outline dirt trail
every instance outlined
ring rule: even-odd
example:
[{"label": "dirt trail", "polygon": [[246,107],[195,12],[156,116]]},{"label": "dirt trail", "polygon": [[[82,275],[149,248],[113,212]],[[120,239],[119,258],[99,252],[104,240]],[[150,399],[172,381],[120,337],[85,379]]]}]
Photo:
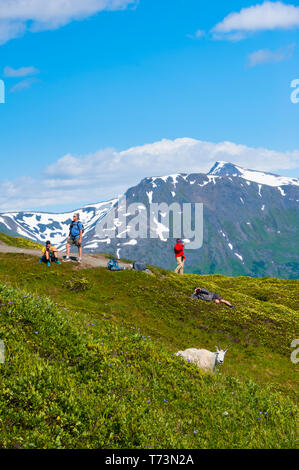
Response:
[{"label": "dirt trail", "polygon": [[[108,260],[105,256],[97,254],[93,255],[83,254],[82,262],[80,267],[84,268],[95,267],[106,267]],[[26,249],[7,245],[0,240],[0,253],[12,253],[23,254],[35,257],[40,257],[42,253],[38,250],[32,249]],[[129,268],[130,266],[128,263],[119,262],[119,266]],[[64,254],[65,253],[59,252],[59,259],[63,261]],[[71,255],[72,262],[76,262],[76,257]]]}]

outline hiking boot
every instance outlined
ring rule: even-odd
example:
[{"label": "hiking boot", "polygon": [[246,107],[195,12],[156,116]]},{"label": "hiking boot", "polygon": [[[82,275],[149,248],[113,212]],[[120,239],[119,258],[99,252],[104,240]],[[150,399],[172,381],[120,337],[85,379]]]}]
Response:
[{"label": "hiking boot", "polygon": [[64,258],[64,262],[68,262],[71,261],[69,256],[67,256]]}]

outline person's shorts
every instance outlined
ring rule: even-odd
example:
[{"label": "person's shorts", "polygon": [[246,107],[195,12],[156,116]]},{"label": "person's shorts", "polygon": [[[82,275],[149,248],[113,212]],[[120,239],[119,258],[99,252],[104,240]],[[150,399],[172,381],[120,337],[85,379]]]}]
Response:
[{"label": "person's shorts", "polygon": [[213,296],[212,301],[217,300],[222,300],[222,297],[219,295],[215,293],[213,293]]},{"label": "person's shorts", "polygon": [[74,239],[70,237],[69,239],[68,237],[68,242],[66,242],[70,245],[74,245],[78,247],[78,248],[81,247],[81,242],[80,244],[79,238]]}]

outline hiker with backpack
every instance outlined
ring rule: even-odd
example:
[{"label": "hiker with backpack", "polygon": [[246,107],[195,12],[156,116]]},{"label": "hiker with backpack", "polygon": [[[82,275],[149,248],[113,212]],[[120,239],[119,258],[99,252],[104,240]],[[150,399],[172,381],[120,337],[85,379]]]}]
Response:
[{"label": "hiker with backpack", "polygon": [[83,224],[79,221],[79,214],[77,213],[73,215],[73,220],[70,226],[70,230],[69,235],[66,246],[66,257],[64,261],[68,262],[70,259],[69,255],[70,253],[70,248],[73,244],[74,245],[78,248],[79,256],[77,260],[80,264],[82,260],[82,237],[84,232],[84,228]]},{"label": "hiker with backpack", "polygon": [[235,308],[231,303],[223,299],[220,295],[213,292],[211,292],[203,288],[197,287],[195,287],[193,293],[191,297],[193,299],[199,299],[207,301],[212,301],[218,304],[222,303],[233,309]]},{"label": "hiker with backpack", "polygon": [[179,274],[183,275],[184,273],[184,265],[186,258],[184,254],[184,243],[181,239],[177,239],[176,242],[174,249],[175,257],[176,255],[177,266],[174,272],[177,274]]},{"label": "hiker with backpack", "polygon": [[58,250],[53,246],[52,246],[50,241],[47,241],[45,247],[43,247],[42,252],[42,256],[39,262],[40,263],[44,262],[48,265],[46,266],[50,268],[51,262],[55,262],[57,264],[61,264],[59,260],[58,259]]}]

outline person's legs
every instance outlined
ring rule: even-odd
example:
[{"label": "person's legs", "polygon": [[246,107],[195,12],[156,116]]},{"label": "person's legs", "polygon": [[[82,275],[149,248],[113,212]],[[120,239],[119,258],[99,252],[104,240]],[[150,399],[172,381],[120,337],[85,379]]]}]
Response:
[{"label": "person's legs", "polygon": [[82,246],[78,238],[77,240],[76,238],[75,243],[78,249],[78,262],[81,262],[82,256]]},{"label": "person's legs", "polygon": [[177,263],[177,267],[174,272],[177,274],[179,274],[181,269],[181,258],[179,257],[176,258]]},{"label": "person's legs", "polygon": [[231,303],[223,299],[221,299],[220,302],[225,304],[226,305],[230,307],[233,307]]},{"label": "person's legs", "polygon": [[67,258],[69,258],[70,250],[70,245],[68,242],[66,245],[66,254]]},{"label": "person's legs", "polygon": [[71,245],[73,245],[75,243],[73,239],[70,236],[67,241],[66,248],[66,256],[64,260],[65,261],[70,261],[70,249]]},{"label": "person's legs", "polygon": [[181,266],[181,263],[180,258],[176,258],[177,266],[174,271],[177,275]]},{"label": "person's legs", "polygon": [[44,256],[46,264],[47,264],[47,267],[50,267],[50,256],[48,251],[46,251]]},{"label": "person's legs", "polygon": [[214,293],[213,298],[212,300],[217,304],[223,303],[224,304],[230,307],[231,308],[235,308],[231,303],[225,300],[218,294]]},{"label": "person's legs", "polygon": [[52,258],[51,261],[57,264],[61,264],[58,258],[58,254],[59,253],[55,252],[52,254]]},{"label": "person's legs", "polygon": [[180,274],[183,275],[184,273],[184,268],[185,260],[182,256],[181,265],[181,269]]}]

